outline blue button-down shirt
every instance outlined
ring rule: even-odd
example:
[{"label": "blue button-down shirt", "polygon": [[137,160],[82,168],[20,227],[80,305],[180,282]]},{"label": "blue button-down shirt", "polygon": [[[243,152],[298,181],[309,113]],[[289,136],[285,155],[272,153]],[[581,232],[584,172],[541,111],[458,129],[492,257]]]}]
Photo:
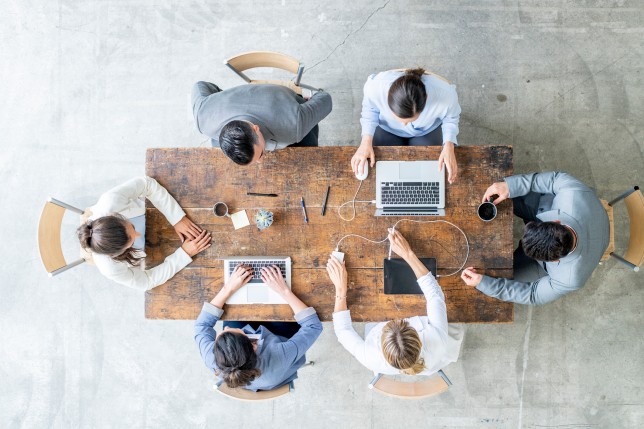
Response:
[{"label": "blue button-down shirt", "polygon": [[369,76],[364,86],[364,94],[361,117],[362,135],[368,135],[373,136],[377,126],[388,132],[401,137],[408,138],[426,135],[438,127],[442,126],[443,143],[450,141],[457,144],[458,124],[461,111],[456,91],[455,86],[433,75],[423,75],[422,80],[425,84],[427,95],[427,102],[418,119],[409,124],[404,125],[395,118],[388,104],[388,92],[393,82],[404,74],[404,71],[391,70]]},{"label": "blue button-down shirt", "polygon": [[[262,374],[244,388],[252,391],[263,390],[270,390],[288,383],[297,378],[297,371],[306,361],[305,354],[322,332],[323,327],[316,312],[311,306],[295,314],[295,319],[300,325],[299,331],[290,339],[275,335],[262,325],[255,331],[249,326],[244,327],[244,331],[249,334],[259,334],[260,338],[257,345],[258,367]],[[214,326],[223,314],[223,310],[209,303],[204,303],[202,310],[195,323],[195,339],[205,365],[210,369],[216,371],[217,367],[214,354],[214,345],[216,337]]]}]

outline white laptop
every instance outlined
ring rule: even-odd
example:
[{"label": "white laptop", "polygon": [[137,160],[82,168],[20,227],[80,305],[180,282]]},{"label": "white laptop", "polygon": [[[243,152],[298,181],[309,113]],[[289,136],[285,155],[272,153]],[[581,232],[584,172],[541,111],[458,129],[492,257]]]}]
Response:
[{"label": "white laptop", "polygon": [[265,266],[275,265],[279,267],[288,287],[291,288],[291,258],[282,256],[255,257],[243,256],[221,258],[224,260],[224,281],[227,282],[237,265],[242,264],[252,267],[254,270],[253,278],[230,297],[226,302],[228,304],[287,304],[287,302],[277,293],[272,290],[265,284],[261,278],[261,268]]},{"label": "white laptop", "polygon": [[445,216],[445,168],[438,170],[438,161],[377,161],[376,166],[376,189],[377,205],[376,216]]}]

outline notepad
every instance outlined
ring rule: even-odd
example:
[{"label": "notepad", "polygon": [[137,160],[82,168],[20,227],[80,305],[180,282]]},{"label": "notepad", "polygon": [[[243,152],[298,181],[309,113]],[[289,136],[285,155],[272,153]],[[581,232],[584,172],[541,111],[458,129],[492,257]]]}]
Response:
[{"label": "notepad", "polygon": [[250,223],[247,215],[245,210],[241,210],[241,211],[234,213],[230,215],[232,221],[235,229],[239,229],[250,225]]}]

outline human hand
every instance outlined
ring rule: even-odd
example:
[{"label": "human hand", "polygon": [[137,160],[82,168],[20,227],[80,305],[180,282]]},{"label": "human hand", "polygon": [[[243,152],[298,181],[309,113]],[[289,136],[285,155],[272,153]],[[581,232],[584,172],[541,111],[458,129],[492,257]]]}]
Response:
[{"label": "human hand", "polygon": [[477,273],[475,267],[469,267],[464,269],[461,275],[461,279],[469,286],[476,287],[481,281],[483,276]]},{"label": "human hand", "polygon": [[388,228],[389,233],[388,238],[390,242],[391,248],[392,251],[399,255],[404,259],[406,259],[415,254],[411,249],[411,248],[407,241],[401,233],[393,228]]},{"label": "human hand", "polygon": [[438,160],[438,166],[439,172],[442,168],[444,164],[447,170],[448,182],[451,184],[455,182],[458,174],[458,169],[455,155],[454,150],[454,143],[449,141],[444,144]]},{"label": "human hand", "polygon": [[202,231],[202,229],[191,221],[187,216],[184,216],[179,222],[174,225],[174,228],[182,243],[187,239],[195,239]]},{"label": "human hand", "polygon": [[240,264],[239,263],[231,274],[228,280],[224,286],[225,289],[232,293],[240,289],[244,285],[248,283],[253,277],[253,269],[250,267]]},{"label": "human hand", "polygon": [[363,174],[364,168],[370,158],[370,166],[373,168],[375,165],[375,156],[372,144],[372,136],[365,135],[362,138],[361,144],[355,153],[351,160],[351,164],[352,170],[354,174]]},{"label": "human hand", "polygon": [[202,230],[200,234],[196,238],[192,239],[188,239],[182,244],[181,248],[191,257],[192,257],[206,249],[211,246],[212,237],[210,233],[206,230]]},{"label": "human hand", "polygon": [[497,182],[491,185],[486,191],[483,197],[481,202],[489,201],[495,195],[499,196],[491,202],[496,205],[509,197],[509,189],[508,184],[504,181],[501,182]]},{"label": "human hand", "polygon": [[273,265],[261,268],[261,277],[265,284],[266,284],[274,291],[281,295],[284,295],[291,291],[286,283],[284,278],[278,266]]},{"label": "human hand", "polygon": [[342,296],[346,296],[347,292],[347,272],[346,267],[344,261],[340,262],[334,255],[330,255],[326,266],[326,270],[330,278],[336,289],[336,295]]}]

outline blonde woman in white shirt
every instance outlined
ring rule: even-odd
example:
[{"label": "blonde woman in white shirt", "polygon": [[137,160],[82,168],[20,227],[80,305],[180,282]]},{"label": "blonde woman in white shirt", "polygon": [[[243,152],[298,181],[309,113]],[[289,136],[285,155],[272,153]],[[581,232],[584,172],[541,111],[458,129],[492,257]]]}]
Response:
[{"label": "blonde woman in white shirt", "polygon": [[[146,176],[134,178],[108,191],[102,195],[96,205],[90,208],[91,214],[87,222],[80,226],[77,231],[81,247],[92,254],[92,258],[99,271],[106,277],[120,284],[140,290],[148,290],[164,283],[191,262],[193,256],[211,246],[211,234],[195,224],[189,219],[176,201],[156,180]],[[151,269],[141,269],[145,254],[145,198],[149,199],[173,226],[183,244],[161,264]]]},{"label": "blonde woman in white shirt", "polygon": [[347,304],[347,273],[344,263],[331,256],[327,264],[327,271],[336,289],[335,307],[333,316],[334,330],[339,341],[347,351],[357,358],[360,363],[377,374],[392,375],[400,374],[417,375],[431,375],[457,359],[462,338],[453,338],[449,335],[446,308],[443,292],[434,277],[412,251],[407,241],[399,232],[390,229],[389,238],[393,252],[399,255],[411,266],[427,301],[427,316],[419,316],[375,324],[366,334],[364,340],[353,328],[350,313]]}]

